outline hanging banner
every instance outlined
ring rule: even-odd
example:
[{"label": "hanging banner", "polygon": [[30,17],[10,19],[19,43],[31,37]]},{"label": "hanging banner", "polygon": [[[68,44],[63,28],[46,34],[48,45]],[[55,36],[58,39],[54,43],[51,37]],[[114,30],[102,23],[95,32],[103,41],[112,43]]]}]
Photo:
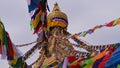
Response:
[{"label": "hanging banner", "polygon": [[13,60],[14,60],[22,55],[20,55],[20,53],[15,49],[17,49],[14,45],[11,40],[8,32],[6,32],[5,28],[2,22],[0,20],[0,33],[1,31],[0,36],[0,51],[1,57],[2,59],[6,59],[6,57],[8,61]]},{"label": "hanging banner", "polygon": [[34,30],[34,34],[36,34],[42,29],[40,28],[44,29],[41,27],[46,27],[47,23],[47,18],[46,20],[47,14],[47,8],[49,10],[47,2],[47,0],[27,0],[29,13],[30,13],[31,19],[30,23],[31,29],[33,28]]}]

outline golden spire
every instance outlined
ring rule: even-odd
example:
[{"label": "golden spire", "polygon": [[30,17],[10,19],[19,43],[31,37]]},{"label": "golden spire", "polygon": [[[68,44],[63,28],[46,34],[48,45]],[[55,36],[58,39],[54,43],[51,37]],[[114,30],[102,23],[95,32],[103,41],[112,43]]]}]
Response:
[{"label": "golden spire", "polygon": [[61,11],[59,7],[57,1],[54,5],[54,7],[52,11],[52,12],[57,11]]},{"label": "golden spire", "polygon": [[57,3],[56,4],[55,2],[54,7],[52,11],[48,16],[48,20],[49,18],[50,20],[55,17],[57,17],[65,19],[67,21],[68,21],[67,16],[66,14],[61,11]]},{"label": "golden spire", "polygon": [[[47,26],[48,30],[52,27],[54,27],[58,26],[66,29],[68,25],[68,22],[67,15],[61,11],[57,3],[56,4],[55,2],[54,7],[51,13],[50,12],[47,18],[48,22],[48,28]],[[54,21],[53,22],[53,20],[54,20]]]}]

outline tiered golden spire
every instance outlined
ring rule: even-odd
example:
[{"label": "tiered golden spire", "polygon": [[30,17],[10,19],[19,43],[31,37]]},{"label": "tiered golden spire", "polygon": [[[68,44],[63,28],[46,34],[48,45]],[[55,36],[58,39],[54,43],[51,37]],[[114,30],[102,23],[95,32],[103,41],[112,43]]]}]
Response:
[{"label": "tiered golden spire", "polygon": [[57,17],[65,19],[67,21],[68,21],[67,16],[66,14],[61,11],[57,3],[56,4],[55,2],[54,7],[52,11],[48,16],[48,19],[53,19],[51,18]]},{"label": "tiered golden spire", "polygon": [[56,4],[55,2],[54,7],[52,11],[52,12],[56,11],[60,11],[61,12],[60,8],[59,7],[57,2]]},{"label": "tiered golden spire", "polygon": [[48,30],[52,27],[57,27],[55,26],[61,27],[66,29],[68,25],[68,19],[66,14],[61,11],[57,3],[56,4],[55,2],[54,7],[52,11],[48,16],[47,18],[48,22]]}]

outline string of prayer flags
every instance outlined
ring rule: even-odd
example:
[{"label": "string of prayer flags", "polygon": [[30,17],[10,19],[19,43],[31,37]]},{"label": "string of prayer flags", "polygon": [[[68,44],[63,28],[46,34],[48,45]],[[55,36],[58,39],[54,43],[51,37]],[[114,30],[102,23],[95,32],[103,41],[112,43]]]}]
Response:
[{"label": "string of prayer flags", "polygon": [[80,37],[84,37],[88,34],[91,34],[97,29],[104,27],[104,25],[98,25],[94,27],[93,28],[86,31],[80,32],[74,35],[76,35]]},{"label": "string of prayer flags", "polygon": [[[71,42],[71,45],[74,45],[72,46],[83,48],[90,52],[98,50],[96,51],[99,51],[103,49],[110,48],[108,47],[112,46],[116,48],[120,46],[120,43],[111,44],[103,45],[88,45],[86,44],[82,41],[77,38],[75,37],[77,36],[73,36],[71,37],[75,42],[76,40],[77,44],[73,44]],[[58,39],[62,41],[63,40],[65,42],[67,38],[68,37],[56,36],[55,35],[56,39]],[[71,35],[70,32],[69,35]],[[63,44],[62,42],[61,44]]]},{"label": "string of prayer flags", "polygon": [[33,54],[36,50],[41,48],[41,45],[44,43],[38,43],[34,46],[28,51],[23,55],[23,59],[26,60]]},{"label": "string of prayer flags", "polygon": [[5,28],[2,22],[0,20],[0,33],[1,31],[0,36],[0,42],[1,40],[0,45],[0,51],[1,57],[2,59],[6,59],[6,56],[8,60],[13,60],[14,58],[15,51],[14,50],[13,45],[9,36],[8,32],[5,31]]},{"label": "string of prayer flags", "polygon": [[115,47],[116,48],[120,46],[120,43],[111,44],[103,45],[85,45],[87,46],[83,45],[78,45],[70,43],[73,45],[73,46],[85,49],[89,52],[98,51],[99,51],[109,48],[111,46]]},{"label": "string of prayer flags", "polygon": [[47,2],[47,0],[28,0],[27,3],[28,1],[28,6],[29,12],[31,16],[31,21],[30,22],[31,30],[33,27],[34,31],[34,34],[36,34],[42,29],[44,29],[41,27],[46,27],[47,23],[46,19],[47,15],[47,7],[48,9],[49,10]]},{"label": "string of prayer flags", "polygon": [[112,21],[111,22],[106,24],[105,26],[108,27],[112,27],[120,24],[120,18],[116,19]]},{"label": "string of prayer flags", "polygon": [[7,37],[5,38],[7,38],[7,42],[8,46],[4,45],[1,46],[2,49],[0,49],[2,51],[1,54],[2,55],[1,58],[5,59],[7,57],[8,62],[10,60],[15,60],[15,59],[20,57],[21,55],[19,51],[14,45],[11,40],[8,33],[6,32]]},{"label": "string of prayer flags", "polygon": [[5,59],[8,51],[8,46],[6,33],[5,28],[2,22],[0,20],[0,49],[1,53],[0,54],[1,54],[1,58],[4,59]]},{"label": "string of prayer flags", "polygon": [[16,45],[16,47],[19,47],[28,46],[37,42],[36,41],[29,43],[20,45]]},{"label": "string of prayer flags", "polygon": [[[6,59],[6,57],[10,66],[11,64],[11,68],[12,67],[19,65],[20,61],[19,63],[19,59],[22,55],[12,42],[10,38],[9,33],[5,31],[5,28],[2,22],[0,20],[0,42],[1,40],[0,45],[0,49],[1,59]],[[25,64],[21,66],[27,66]],[[25,63],[25,62],[24,61],[24,63]]]},{"label": "string of prayer flags", "polygon": [[83,45],[87,46],[85,45],[88,45],[79,39],[78,38],[77,34],[73,35],[68,32],[67,33],[68,37],[66,38],[70,38],[74,40],[77,44]]},{"label": "string of prayer flags", "polygon": [[75,36],[84,37],[88,34],[91,34],[96,30],[106,26],[107,27],[112,27],[120,24],[120,18],[119,18],[117,19],[116,19],[104,25],[98,25],[94,27],[93,28],[86,31],[80,32],[73,35]]},{"label": "string of prayer flags", "polygon": [[27,0],[29,11],[30,12],[32,12],[34,9],[35,11],[35,9],[38,5],[40,1],[41,0]]}]

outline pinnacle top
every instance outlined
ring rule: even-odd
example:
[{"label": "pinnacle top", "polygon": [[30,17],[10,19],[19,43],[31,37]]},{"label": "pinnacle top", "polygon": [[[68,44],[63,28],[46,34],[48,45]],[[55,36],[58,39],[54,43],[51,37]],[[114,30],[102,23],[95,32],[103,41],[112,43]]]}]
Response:
[{"label": "pinnacle top", "polygon": [[57,11],[61,11],[57,2],[54,4],[54,7],[52,11],[52,12]]}]

